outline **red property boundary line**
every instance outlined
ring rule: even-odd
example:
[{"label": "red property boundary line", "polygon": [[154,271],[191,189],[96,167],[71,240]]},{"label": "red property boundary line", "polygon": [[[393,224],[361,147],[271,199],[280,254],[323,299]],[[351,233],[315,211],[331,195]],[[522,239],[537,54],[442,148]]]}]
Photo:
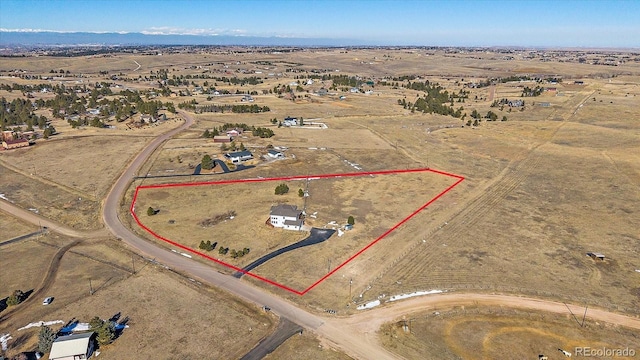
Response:
[{"label": "red property boundary line", "polygon": [[[422,168],[418,169],[390,170],[365,172],[312,175],[280,177],[268,178],[258,178],[187,183],[178,183],[137,186],[129,209],[137,225],[156,238],[176,247],[183,250],[250,276],[282,289],[301,296],[308,292],[367,250],[390,234],[462,182],[465,178],[461,176],[446,172],[428,168]],[[246,271],[241,268],[217,259],[204,253],[175,242],[158,234],[146,226],[142,224],[134,210],[138,195],[140,190],[149,189],[196,186],[229,184],[238,183],[251,183],[273,181],[283,181],[332,178],[411,173],[418,173],[421,172],[430,172],[457,179],[457,181],[445,189],[419,208],[406,217],[331,271],[302,291],[296,290],[287,286],[253,273]]]}]

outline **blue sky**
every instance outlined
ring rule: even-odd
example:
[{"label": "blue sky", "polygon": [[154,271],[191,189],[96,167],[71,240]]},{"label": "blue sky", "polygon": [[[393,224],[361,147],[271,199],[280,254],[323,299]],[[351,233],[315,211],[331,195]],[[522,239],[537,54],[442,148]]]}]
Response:
[{"label": "blue sky", "polygon": [[0,27],[4,30],[36,30],[106,32],[136,32],[166,34],[189,34],[354,39],[378,45],[547,46],[606,47],[640,47],[640,1],[596,1],[592,0],[572,1],[506,1],[459,0],[455,1],[385,0],[297,1],[268,1],[215,0],[201,1],[162,0],[93,0],[50,0],[46,1],[14,0],[0,0]]}]

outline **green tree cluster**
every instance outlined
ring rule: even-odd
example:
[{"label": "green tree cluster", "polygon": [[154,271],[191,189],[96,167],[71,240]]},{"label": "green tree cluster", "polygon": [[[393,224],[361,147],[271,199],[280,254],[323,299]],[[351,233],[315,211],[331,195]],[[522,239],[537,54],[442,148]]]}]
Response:
[{"label": "green tree cluster", "polygon": [[275,187],[275,195],[282,195],[288,193],[289,189],[289,188],[286,184],[282,183]]},{"label": "green tree cluster", "polygon": [[209,240],[205,241],[201,241],[199,245],[199,249],[205,250],[207,251],[211,251],[215,249],[218,243],[217,242],[211,243],[211,241]]},{"label": "green tree cluster", "polygon": [[96,316],[89,322],[90,330],[97,333],[96,339],[99,345],[106,345],[112,343],[115,338],[116,333],[115,328],[115,324],[110,321],[105,321]]}]

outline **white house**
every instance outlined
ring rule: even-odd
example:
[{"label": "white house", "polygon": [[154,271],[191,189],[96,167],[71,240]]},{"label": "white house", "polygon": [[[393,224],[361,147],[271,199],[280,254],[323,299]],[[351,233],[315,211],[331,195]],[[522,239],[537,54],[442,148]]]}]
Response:
[{"label": "white house", "polygon": [[302,216],[302,211],[297,209],[295,205],[280,204],[271,207],[270,216],[270,222],[273,226],[278,228],[282,228],[286,230],[293,230],[300,231],[302,227],[303,223]]},{"label": "white house", "polygon": [[269,149],[267,155],[271,158],[284,158],[284,154],[281,152],[277,150]]},{"label": "white house", "polygon": [[235,163],[239,163],[248,160],[253,159],[253,156],[251,152],[247,150],[243,151],[230,153],[225,154],[225,157],[235,164]]},{"label": "white house", "polygon": [[294,117],[285,117],[282,123],[283,125],[288,127],[291,126],[297,126],[298,124],[298,119]]},{"label": "white house", "polygon": [[93,353],[94,349],[94,332],[87,333],[75,334],[64,336],[60,336],[53,342],[49,357],[50,360],[82,360],[89,359]]}]

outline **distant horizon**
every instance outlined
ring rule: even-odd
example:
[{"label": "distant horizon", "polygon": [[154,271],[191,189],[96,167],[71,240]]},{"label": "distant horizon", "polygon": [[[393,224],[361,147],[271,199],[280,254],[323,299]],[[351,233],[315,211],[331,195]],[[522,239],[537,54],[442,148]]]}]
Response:
[{"label": "distant horizon", "polygon": [[341,44],[352,46],[520,47],[525,48],[615,48],[633,49],[640,47],[640,28],[637,24],[637,17],[640,13],[640,1],[623,0],[601,1],[549,0],[479,1],[470,0],[432,1],[401,0],[395,1],[327,0],[323,1],[301,0],[239,1],[197,0],[186,1],[114,0],[110,1],[38,0],[3,0],[0,4],[0,44],[8,44],[7,38],[12,34],[59,34],[61,39],[72,34],[108,34],[147,36],[172,36],[178,39],[201,39],[206,45],[216,39],[278,39],[277,45],[283,45],[286,39],[291,39],[293,47],[301,43],[311,46]]}]

